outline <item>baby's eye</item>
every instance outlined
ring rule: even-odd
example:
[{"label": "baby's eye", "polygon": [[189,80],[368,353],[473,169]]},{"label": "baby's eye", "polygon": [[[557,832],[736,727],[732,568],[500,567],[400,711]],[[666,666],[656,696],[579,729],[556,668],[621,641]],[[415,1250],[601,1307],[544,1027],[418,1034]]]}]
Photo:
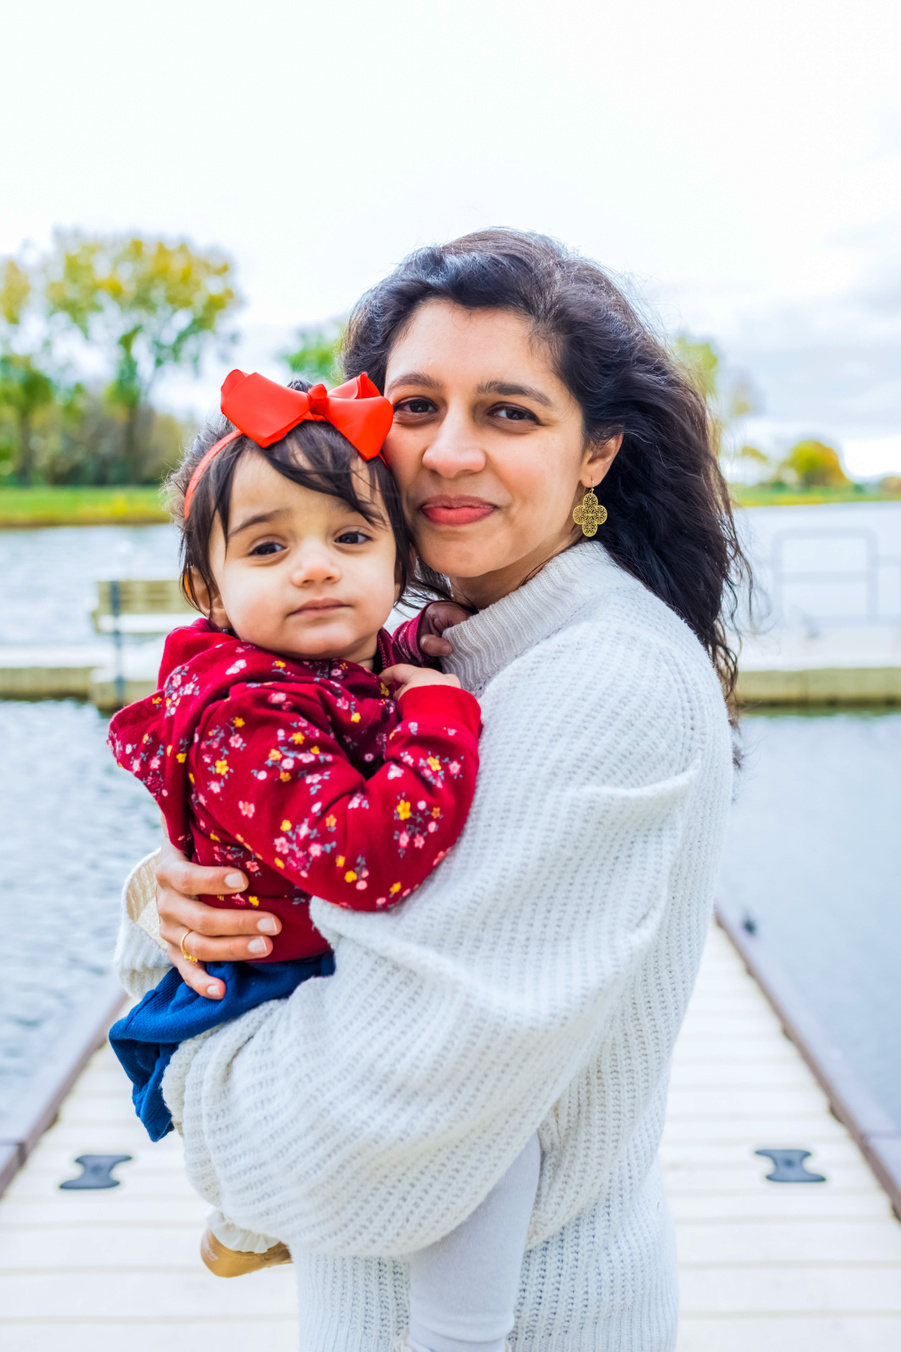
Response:
[{"label": "baby's eye", "polygon": [[337,539],[337,543],[351,545],[359,545],[367,543],[370,537],[362,531],[356,530],[351,530],[342,533]]},{"label": "baby's eye", "polygon": [[250,556],[265,556],[274,554],[283,550],[284,546],[274,541],[267,541],[259,544],[251,549]]}]

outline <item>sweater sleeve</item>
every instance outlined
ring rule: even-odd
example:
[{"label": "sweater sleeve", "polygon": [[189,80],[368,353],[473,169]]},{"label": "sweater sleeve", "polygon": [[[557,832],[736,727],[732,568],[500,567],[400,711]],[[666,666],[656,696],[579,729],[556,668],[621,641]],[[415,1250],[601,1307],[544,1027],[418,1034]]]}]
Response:
[{"label": "sweater sleeve", "polygon": [[392,633],[392,641],[395,647],[398,661],[410,663],[417,666],[439,668],[440,664],[437,659],[430,658],[422,653],[419,642],[419,631],[426,606],[413,617],[399,624]]},{"label": "sweater sleeve", "polygon": [[154,869],[158,856],[158,851],[147,856],[136,865],[126,880],[123,888],[120,926],[113,961],[113,968],[120,983],[130,996],[138,1000],[157,984],[169,969],[171,965],[159,935],[159,926],[155,903],[155,882]]},{"label": "sweater sleeve", "polygon": [[[482,766],[472,812],[455,851],[406,904],[382,915],[349,912],[315,901],[314,920],[336,947],[336,975],[302,985],[288,1000],[254,1010],[197,1046],[179,1049],[167,1075],[165,1095],[184,1134],[189,1172],[197,1189],[241,1224],[279,1236],[294,1246],[339,1254],[403,1254],[433,1241],[470,1215],[540,1125],[546,1152],[555,1132],[552,1109],[571,1080],[591,1063],[616,1016],[623,984],[655,940],[700,766],[679,658],[635,636],[608,636],[599,656],[597,631],[582,625],[546,641],[499,673],[483,696]],[[545,1155],[538,1209],[549,1188],[558,1198],[529,1237],[534,1244],[586,1203],[572,1189],[554,1187],[552,1150]]]},{"label": "sweater sleeve", "polygon": [[219,825],[298,886],[337,905],[359,910],[373,910],[397,903],[423,882],[458,838],[472,801],[478,765],[479,705],[469,693],[449,686],[415,687],[400,697],[401,719],[389,736],[382,766],[368,778],[350,762],[331,726],[327,712],[316,703],[314,690],[297,706],[265,688],[248,688],[240,697],[215,704],[201,726],[191,756],[195,793]]}]

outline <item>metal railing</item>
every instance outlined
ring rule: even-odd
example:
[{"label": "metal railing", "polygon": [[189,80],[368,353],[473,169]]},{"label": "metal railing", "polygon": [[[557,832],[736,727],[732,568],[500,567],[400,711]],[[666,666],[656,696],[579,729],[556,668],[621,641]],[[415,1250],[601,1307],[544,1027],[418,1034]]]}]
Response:
[{"label": "metal railing", "polygon": [[[864,528],[838,530],[822,527],[818,529],[786,529],[773,534],[768,565],[770,594],[774,614],[781,622],[788,618],[787,589],[800,584],[807,589],[818,586],[835,588],[856,585],[862,588],[863,605],[854,610],[812,610],[794,602],[798,616],[806,625],[809,632],[817,632],[820,625],[881,625],[901,623],[901,557],[881,555],[875,532]],[[862,567],[822,566],[812,569],[787,566],[785,559],[787,545],[826,539],[835,544],[852,542],[861,548]],[[898,579],[898,605],[888,608],[884,605],[884,576],[896,574]]]}]

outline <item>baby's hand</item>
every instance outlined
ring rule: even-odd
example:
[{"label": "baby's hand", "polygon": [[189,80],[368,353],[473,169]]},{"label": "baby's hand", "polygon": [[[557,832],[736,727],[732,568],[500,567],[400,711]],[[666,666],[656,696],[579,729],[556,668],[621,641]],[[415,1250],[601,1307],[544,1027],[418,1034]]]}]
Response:
[{"label": "baby's hand", "polygon": [[398,663],[380,673],[380,678],[386,685],[398,687],[392,691],[393,697],[398,699],[409,690],[421,686],[434,686],[441,685],[460,688],[460,681],[456,676],[428,668],[421,668],[410,664]]},{"label": "baby's hand", "polygon": [[439,658],[451,655],[454,650],[449,640],[443,637],[444,630],[467,619],[474,612],[457,603],[452,601],[437,601],[431,603],[423,610],[418,627],[417,638],[420,649],[428,657]]}]

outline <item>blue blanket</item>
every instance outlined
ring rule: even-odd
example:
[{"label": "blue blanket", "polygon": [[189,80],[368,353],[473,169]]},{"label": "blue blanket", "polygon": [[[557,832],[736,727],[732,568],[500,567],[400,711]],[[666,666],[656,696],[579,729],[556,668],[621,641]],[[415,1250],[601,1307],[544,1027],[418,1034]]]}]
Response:
[{"label": "blue blanket", "polygon": [[334,974],[334,956],[330,952],[312,959],[266,964],[234,963],[207,963],[207,973],[226,982],[226,993],[220,1001],[207,999],[191,991],[174,968],[110,1031],[110,1043],[133,1084],[132,1097],[136,1112],[154,1142],[172,1131],[172,1118],[161,1093],[162,1077],[171,1058],[180,1043],[239,1016],[267,1001],[287,997],[301,984],[310,978]]}]

